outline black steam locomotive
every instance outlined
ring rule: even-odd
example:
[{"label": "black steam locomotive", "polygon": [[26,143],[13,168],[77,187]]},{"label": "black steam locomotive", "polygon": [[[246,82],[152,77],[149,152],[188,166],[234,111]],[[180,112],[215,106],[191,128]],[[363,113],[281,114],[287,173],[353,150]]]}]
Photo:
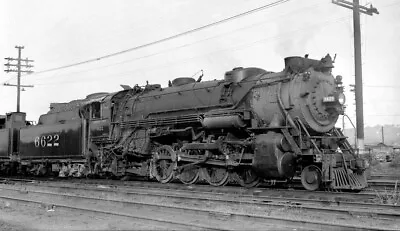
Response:
[{"label": "black steam locomotive", "polygon": [[341,189],[360,190],[367,186],[364,174],[365,161],[357,156],[340,129],[334,127],[339,115],[343,113],[344,97],[341,76],[332,77],[333,59],[328,55],[320,60],[298,57],[285,58],[285,67],[283,71],[275,73],[256,68],[236,68],[226,73],[223,80],[203,81],[190,78],[175,78],[166,89],[157,84],[148,84],[143,87],[128,87],[116,93],[98,93],[90,95],[85,99],[64,103],[52,103],[48,113],[40,116],[37,125],[27,125],[24,113],[10,113],[0,119],[0,171],[4,174],[31,174],[38,175],[55,174],[62,176],[110,175],[118,177],[136,175],[157,179],[161,184],[177,179],[186,184],[195,184],[199,179],[219,187],[233,180],[243,186],[252,187],[261,182],[288,182],[296,176],[300,177],[303,187],[309,190],[324,189]]}]

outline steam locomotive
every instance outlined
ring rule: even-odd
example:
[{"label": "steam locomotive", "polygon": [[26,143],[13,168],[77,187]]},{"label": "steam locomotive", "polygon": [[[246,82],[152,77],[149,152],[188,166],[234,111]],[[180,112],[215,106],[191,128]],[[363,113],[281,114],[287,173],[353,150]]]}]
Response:
[{"label": "steam locomotive", "polygon": [[255,187],[261,182],[289,182],[295,177],[299,177],[306,190],[329,189],[360,190],[368,186],[365,177],[366,162],[356,154],[339,128],[334,127],[339,115],[343,113],[344,96],[341,76],[332,77],[333,61],[329,54],[319,61],[305,57],[286,57],[284,70],[276,73],[257,68],[236,68],[227,72],[222,80],[205,81],[191,78],[176,78],[164,89],[158,83],[132,87],[124,86],[124,90],[113,93],[96,93],[68,103],[51,103],[49,113],[41,115],[36,125],[30,125],[25,118],[25,113],[19,112],[10,113],[0,118],[0,174],[25,174],[42,175],[55,174],[61,177],[74,176],[78,177],[92,175],[121,177],[133,175],[152,178],[162,183],[178,180],[186,184],[193,184],[200,180],[205,181],[214,186],[222,186],[232,180],[246,187]]}]

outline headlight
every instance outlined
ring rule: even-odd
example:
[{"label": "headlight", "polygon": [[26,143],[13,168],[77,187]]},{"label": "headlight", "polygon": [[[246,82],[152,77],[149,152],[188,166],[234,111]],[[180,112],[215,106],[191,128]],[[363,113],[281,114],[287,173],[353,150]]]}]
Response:
[{"label": "headlight", "polygon": [[339,93],[337,97],[338,102],[342,105],[344,105],[346,100],[345,95],[343,93]]}]

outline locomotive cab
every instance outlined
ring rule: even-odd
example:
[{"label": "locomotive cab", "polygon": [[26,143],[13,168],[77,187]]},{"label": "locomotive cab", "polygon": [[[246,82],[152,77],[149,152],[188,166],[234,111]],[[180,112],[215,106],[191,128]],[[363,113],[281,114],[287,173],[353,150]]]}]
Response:
[{"label": "locomotive cab", "polygon": [[89,125],[89,129],[88,134],[89,132],[88,142],[92,142],[96,143],[104,141],[109,139],[111,111],[111,107],[112,105],[110,100],[110,96],[108,93],[106,96],[102,96],[98,98],[92,100],[86,105],[81,109],[87,112],[83,114],[85,119]]}]

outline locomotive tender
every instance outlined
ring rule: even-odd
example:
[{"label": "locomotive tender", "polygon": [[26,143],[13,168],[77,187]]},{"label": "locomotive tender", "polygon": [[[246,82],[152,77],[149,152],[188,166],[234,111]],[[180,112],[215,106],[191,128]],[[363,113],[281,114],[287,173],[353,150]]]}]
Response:
[{"label": "locomotive tender", "polygon": [[340,129],[334,127],[339,115],[343,113],[344,97],[341,76],[334,78],[331,73],[334,61],[328,55],[320,60],[314,60],[307,57],[286,57],[284,71],[275,73],[256,68],[236,68],[226,73],[224,80],[204,81],[188,78],[178,78],[169,83],[169,87],[163,88],[158,84],[148,84],[143,87],[136,86],[114,93],[94,93],[85,99],[64,103],[52,103],[48,113],[41,115],[37,125],[27,125],[24,113],[14,112],[0,118],[0,169],[1,173],[20,173],[40,175],[55,174],[62,176],[107,175],[118,176],[137,175],[156,179],[163,184],[178,179],[186,184],[193,184],[202,179],[214,186],[221,186],[233,180],[243,186],[252,187],[261,182],[289,182],[294,176],[299,176],[303,185],[307,190],[328,189],[341,189],[360,190],[367,186],[365,175],[366,162],[357,156]]}]

